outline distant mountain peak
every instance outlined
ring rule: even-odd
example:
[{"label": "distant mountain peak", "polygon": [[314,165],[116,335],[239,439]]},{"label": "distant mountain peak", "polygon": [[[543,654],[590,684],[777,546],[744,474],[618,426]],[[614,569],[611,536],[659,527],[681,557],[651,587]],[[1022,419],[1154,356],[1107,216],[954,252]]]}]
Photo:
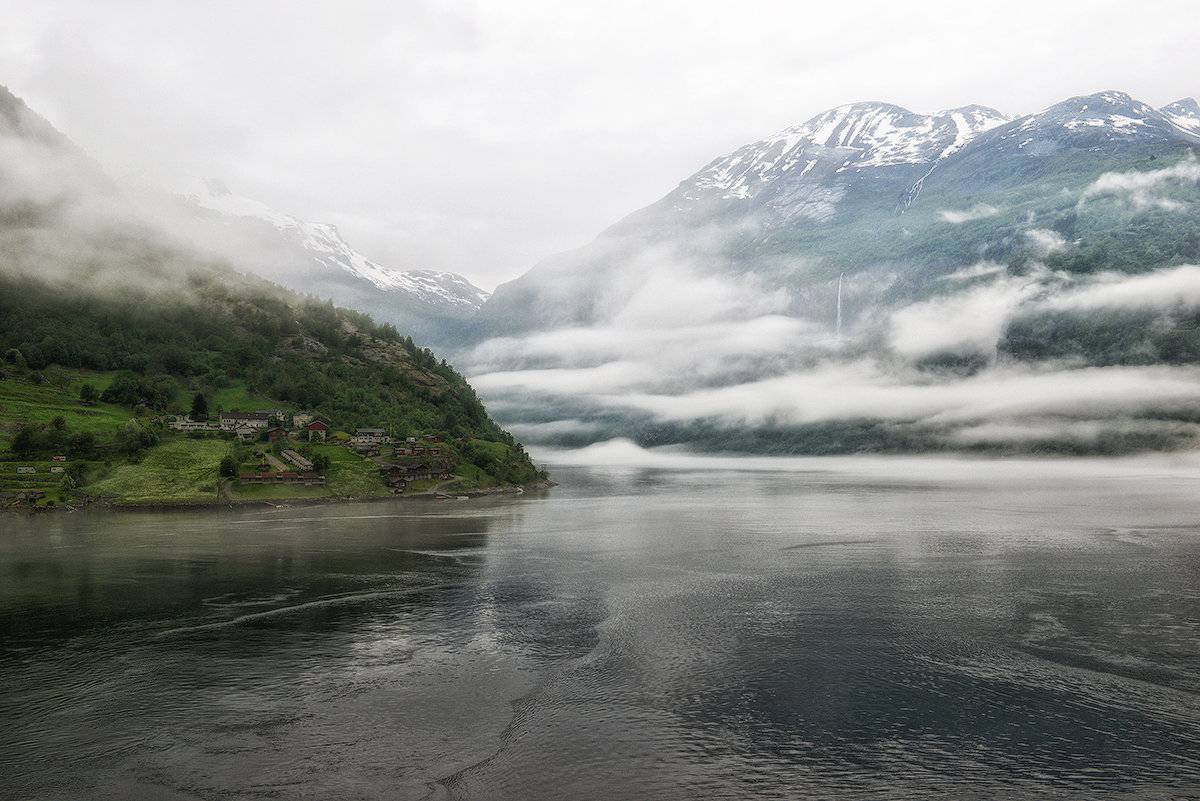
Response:
[{"label": "distant mountain peak", "polygon": [[833,108],[806,121],[716,160],[682,186],[685,201],[695,201],[714,194],[724,199],[751,199],[772,182],[784,177],[796,179],[811,175],[815,178],[829,174],[933,164],[959,150],[980,133],[1007,123],[1010,118],[991,108],[972,105],[928,115],[918,114],[893,104],[878,102],[859,102]]},{"label": "distant mountain peak", "polygon": [[261,202],[234,194],[223,180],[210,178],[193,182],[193,186],[181,194],[185,201],[200,208],[230,217],[251,219],[265,222],[292,238],[318,262],[334,272],[344,272],[385,292],[399,293],[436,306],[472,310],[479,308],[490,295],[457,274],[429,270],[399,271],[381,265],[365,257],[344,241],[335,225],[328,223],[310,223],[292,215],[280,212]]},{"label": "distant mountain peak", "polygon": [[1200,114],[1189,111],[1187,104],[1182,101],[1176,110],[1169,107],[1159,110],[1120,91],[1109,90],[1070,98],[1041,111],[1016,120],[1014,129],[1005,135],[1021,142],[1018,146],[1031,155],[1046,155],[1062,147],[1077,149],[1111,146],[1118,147],[1152,139],[1163,141],[1178,139],[1181,133],[1192,139],[1200,134]]},{"label": "distant mountain peak", "polygon": [[1200,115],[1200,106],[1195,99],[1189,97],[1183,98],[1163,107],[1160,111],[1175,113],[1186,113]]},{"label": "distant mountain peak", "polygon": [[1159,110],[1171,123],[1189,133],[1200,136],[1200,106],[1195,99],[1189,97],[1175,101]]}]

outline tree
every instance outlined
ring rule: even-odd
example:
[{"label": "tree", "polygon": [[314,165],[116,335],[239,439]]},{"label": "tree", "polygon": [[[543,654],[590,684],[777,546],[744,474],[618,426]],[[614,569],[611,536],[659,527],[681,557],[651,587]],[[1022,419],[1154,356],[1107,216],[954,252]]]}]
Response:
[{"label": "tree", "polygon": [[208,403],[203,393],[197,393],[194,397],[192,403],[190,417],[196,421],[202,421],[208,419]]},{"label": "tree", "polygon": [[30,459],[39,448],[38,436],[39,430],[31,424],[25,424],[13,437],[10,444],[11,451],[20,459]]},{"label": "tree", "polygon": [[157,432],[144,426],[135,419],[130,419],[122,432],[118,433],[113,442],[118,448],[131,455],[135,455],[144,449],[156,445],[159,439]]},{"label": "tree", "polygon": [[100,396],[101,401],[128,406],[133,406],[137,404],[141,397],[139,390],[139,377],[131,372],[126,371],[117,375]]},{"label": "tree", "polygon": [[239,464],[232,454],[226,454],[221,460],[218,471],[220,476],[228,478],[237,478],[238,472]]},{"label": "tree", "polygon": [[80,387],[79,396],[80,400],[84,405],[89,406],[95,405],[99,400],[100,396],[99,393],[93,385],[89,383],[85,383]]},{"label": "tree", "polygon": [[89,431],[71,433],[66,440],[66,449],[69,456],[76,459],[86,459],[94,457],[95,452],[95,438],[93,433]]}]

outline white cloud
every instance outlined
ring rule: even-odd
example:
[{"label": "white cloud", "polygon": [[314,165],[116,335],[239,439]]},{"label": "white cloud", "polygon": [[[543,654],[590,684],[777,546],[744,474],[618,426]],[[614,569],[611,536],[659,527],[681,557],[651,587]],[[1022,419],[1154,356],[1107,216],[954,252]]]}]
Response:
[{"label": "white cloud", "polygon": [[707,275],[683,265],[660,259],[652,252],[639,255],[622,273],[636,285],[636,289],[623,303],[612,319],[613,327],[658,328],[669,329],[702,325],[735,318],[744,319],[780,313],[787,309],[791,298],[785,289],[766,289],[752,275],[738,278],[711,274]]},{"label": "white cloud", "polygon": [[1177,306],[1192,307],[1200,306],[1200,266],[1184,265],[1173,268],[1163,268],[1147,274],[1134,276],[1116,273],[1100,275],[1089,284],[1060,296],[1049,304],[1053,308],[1071,309],[1134,308],[1168,308]]},{"label": "white cloud", "polygon": [[1094,447],[1102,437],[1117,434],[1158,434],[1173,438],[1185,435],[1200,436],[1200,426],[1171,421],[1121,419],[1097,420],[1030,419],[992,422],[965,426],[952,432],[951,439],[963,445],[994,445],[1052,440],[1059,441],[1068,440],[1085,447]]},{"label": "white cloud", "polygon": [[1081,418],[1130,414],[1147,408],[1200,404],[1200,371],[1193,368],[1143,367],[1099,368],[1043,373],[1013,369],[995,369],[964,380],[938,381],[888,374],[869,361],[845,365],[828,365],[808,372],[791,374],[735,386],[706,389],[677,395],[641,393],[593,398],[612,407],[637,409],[664,421],[718,420],[729,425],[796,424],[864,418],[957,425],[988,420],[1054,415]]},{"label": "white cloud", "polygon": [[942,276],[940,280],[953,282],[973,280],[974,279],[998,275],[1004,273],[1007,269],[1005,265],[988,262],[982,262],[980,263],[957,271],[948,275]]},{"label": "white cloud", "polygon": [[604,392],[613,392],[654,383],[658,376],[649,364],[634,362],[610,362],[596,367],[537,369],[503,372],[487,373],[473,377],[471,382],[478,391],[485,392],[516,389],[541,393],[562,394],[578,394],[581,390]]},{"label": "white cloud", "polygon": [[1045,229],[1032,229],[1026,231],[1025,235],[1030,244],[1043,255],[1050,253],[1065,246],[1065,238],[1057,232]]},{"label": "white cloud", "polygon": [[1164,189],[1174,185],[1200,182],[1200,163],[1193,156],[1169,167],[1148,171],[1112,172],[1103,174],[1084,191],[1083,200],[1099,196],[1112,195],[1124,197],[1137,208],[1157,207],[1169,210],[1179,209],[1181,204],[1158,194]]},{"label": "white cloud", "polygon": [[891,345],[895,351],[910,358],[943,351],[992,353],[1000,336],[1019,305],[1037,291],[1037,285],[1022,279],[1000,279],[979,287],[901,308],[891,315]]},{"label": "white cloud", "polygon": [[507,429],[518,439],[548,439],[574,435],[583,436],[593,436],[602,431],[602,426],[596,423],[577,419],[563,419],[542,423],[517,423],[509,425]]},{"label": "white cloud", "polygon": [[644,449],[629,440],[616,439],[577,449],[538,448],[536,458],[547,460],[553,465],[611,468],[650,468],[704,471],[738,471],[806,474],[824,480],[843,480],[860,485],[865,480],[995,484],[1000,481],[1010,484],[1026,482],[1033,483],[1076,477],[1081,480],[1108,479],[1124,482],[1134,478],[1158,480],[1165,471],[1182,477],[1200,479],[1200,454],[1184,454],[1133,456],[1108,459],[1049,460],[1045,459],[979,459],[957,456],[877,456],[763,457],[702,455],[671,448]]},{"label": "white cloud", "polygon": [[979,204],[966,211],[943,210],[938,212],[941,219],[945,222],[957,225],[966,222],[993,216],[999,212],[999,208],[986,204]]}]

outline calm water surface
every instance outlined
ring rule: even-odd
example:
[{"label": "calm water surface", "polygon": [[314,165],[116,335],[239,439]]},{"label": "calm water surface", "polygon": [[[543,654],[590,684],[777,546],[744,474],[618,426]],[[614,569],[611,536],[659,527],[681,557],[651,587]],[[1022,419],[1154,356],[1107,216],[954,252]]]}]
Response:
[{"label": "calm water surface", "polygon": [[525,799],[1200,798],[1200,470],[1163,461],[1041,464],[847,460],[793,464],[786,470],[556,468],[561,486],[547,494],[497,500],[367,504],[193,513],[82,513],[0,519],[0,799]]}]

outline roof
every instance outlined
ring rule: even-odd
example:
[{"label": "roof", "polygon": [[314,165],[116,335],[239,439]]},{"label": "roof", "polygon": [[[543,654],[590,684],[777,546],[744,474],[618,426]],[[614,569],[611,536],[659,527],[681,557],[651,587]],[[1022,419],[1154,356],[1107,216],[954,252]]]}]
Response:
[{"label": "roof", "polygon": [[356,434],[379,435],[386,435],[386,430],[381,428],[356,428]]},{"label": "roof", "polygon": [[267,420],[269,415],[262,412],[223,412],[218,416],[222,419],[235,419],[252,420]]}]

